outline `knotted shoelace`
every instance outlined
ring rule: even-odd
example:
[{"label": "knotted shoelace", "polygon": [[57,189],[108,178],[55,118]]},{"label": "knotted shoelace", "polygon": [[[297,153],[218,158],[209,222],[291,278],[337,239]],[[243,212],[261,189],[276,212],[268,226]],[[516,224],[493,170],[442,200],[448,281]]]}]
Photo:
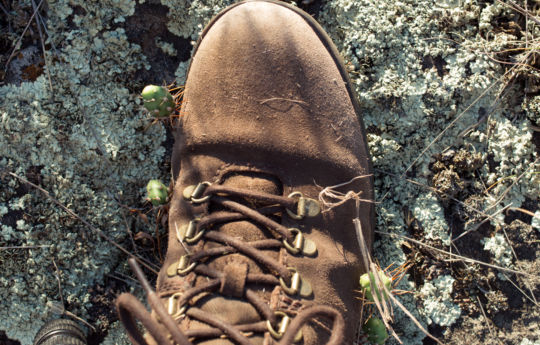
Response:
[{"label": "knotted shoelace", "polygon": [[[196,275],[207,277],[207,281],[169,297],[169,311],[165,307],[161,299],[153,290],[134,258],[129,259],[129,263],[145,291],[150,305],[155,312],[159,321],[153,318],[140,301],[130,294],[121,294],[117,300],[119,317],[126,329],[130,340],[137,345],[147,344],[137,327],[136,320],[140,321],[147,331],[159,345],[192,345],[191,339],[217,338],[225,336],[237,344],[252,345],[245,333],[263,333],[268,331],[283,345],[289,345],[301,339],[301,327],[314,318],[327,317],[333,321],[327,345],[337,345],[343,342],[345,326],[343,316],[332,307],[321,305],[300,309],[293,318],[286,311],[274,310],[248,286],[255,284],[259,285],[281,286],[288,295],[311,294],[311,288],[294,268],[285,266],[261,250],[286,248],[291,254],[309,255],[313,253],[314,244],[304,237],[300,230],[287,227],[273,220],[270,216],[283,213],[284,209],[294,219],[301,219],[305,216],[318,214],[318,204],[314,199],[304,198],[300,192],[291,193],[288,197],[203,182],[196,186],[188,187],[183,196],[194,204],[213,203],[222,210],[212,212],[190,223],[181,230],[177,229],[177,238],[183,246],[201,241],[210,241],[220,245],[190,253],[185,246],[187,253],[167,269],[168,276],[185,275],[193,271]],[[214,315],[194,306],[188,306],[189,301],[202,293],[218,293],[228,297],[242,298],[248,301],[260,315],[263,321],[248,324],[232,325]],[[226,274],[204,264],[210,258],[238,252],[260,265],[265,273],[245,273],[245,281],[240,283],[241,288],[231,287]],[[248,242],[215,230],[211,230],[212,225],[248,219],[270,230],[274,238]],[[185,316],[206,324],[211,328],[180,330],[177,321]],[[251,207],[230,199],[231,196],[248,200]],[[279,332],[274,327],[280,317]],[[253,201],[258,205],[267,205],[255,209]],[[290,209],[297,209],[296,213]]]}]

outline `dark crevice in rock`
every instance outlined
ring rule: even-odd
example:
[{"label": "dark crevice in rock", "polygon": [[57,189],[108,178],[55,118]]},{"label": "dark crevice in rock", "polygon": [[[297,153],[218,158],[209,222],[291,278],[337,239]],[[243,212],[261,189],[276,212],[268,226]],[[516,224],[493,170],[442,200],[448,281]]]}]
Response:
[{"label": "dark crevice in rock", "polygon": [[8,338],[5,332],[5,331],[0,330],[0,344],[3,345],[21,345],[20,342]]},{"label": "dark crevice in rock", "polygon": [[[143,68],[136,72],[133,78],[131,86],[134,92],[139,93],[146,84],[156,84],[160,85],[173,82],[175,78],[175,72],[180,62],[187,61],[190,57],[192,46],[190,40],[185,38],[179,37],[171,33],[167,27],[168,17],[167,19],[168,7],[158,4],[143,3],[136,6],[134,15],[126,18],[125,27],[126,34],[130,42],[140,45],[142,49],[142,53],[145,55],[150,66],[149,71]],[[158,36],[161,41],[171,44],[177,52],[177,56],[171,56],[163,52],[161,48],[157,46],[155,40]]]}]

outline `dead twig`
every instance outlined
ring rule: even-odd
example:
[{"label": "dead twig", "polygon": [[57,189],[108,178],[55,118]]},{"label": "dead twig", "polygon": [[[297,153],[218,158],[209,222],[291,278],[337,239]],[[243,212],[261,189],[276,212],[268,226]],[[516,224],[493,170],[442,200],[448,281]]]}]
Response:
[{"label": "dead twig", "polygon": [[60,276],[60,272],[54,258],[52,258],[52,261],[55,268],[55,276],[58,284],[58,288],[60,299],[63,307],[65,304],[63,297],[63,292],[61,284]]},{"label": "dead twig", "polygon": [[88,228],[111,244],[128,256],[133,258],[142,265],[152,272],[157,275],[159,273],[153,268],[151,263],[142,258],[138,256],[134,255],[114,241],[101,230],[97,228],[81,217],[74,212],[62,203],[50,195],[50,193],[41,187],[14,173],[9,171],[6,171],[1,173],[9,175],[31,186],[39,191],[70,215],[80,221]]},{"label": "dead twig", "polygon": [[44,248],[48,248],[52,246],[50,245],[33,245],[29,246],[4,246],[0,247],[0,250],[17,249],[33,249]]},{"label": "dead twig", "polygon": [[[35,18],[35,20],[38,31],[40,37],[41,45],[43,53],[43,57],[45,65],[49,83],[50,91],[53,92],[52,80],[51,79],[47,56],[43,36],[39,19],[39,13]],[[32,6],[35,12],[36,14],[37,12],[37,7],[34,0],[32,0]]]},{"label": "dead twig", "polygon": [[9,56],[7,61],[5,65],[4,72],[7,72],[9,64],[15,55],[15,53],[17,50],[26,32],[30,26],[37,12],[40,8],[44,1],[45,0],[41,0],[34,10],[32,15],[29,20],[23,32],[18,39],[12,51]]},{"label": "dead twig", "polygon": [[[322,206],[322,213],[327,212],[334,208],[339,206],[343,204],[349,200],[355,200],[359,202],[375,203],[374,200],[365,199],[361,199],[360,196],[362,192],[355,192],[350,190],[346,193],[340,192],[336,189],[347,185],[359,179],[366,178],[370,178],[374,175],[370,174],[367,175],[363,175],[357,176],[346,182],[331,186],[326,187],[322,189],[318,196],[318,198]],[[327,199],[332,199],[338,201],[331,201]]]},{"label": "dead twig", "polygon": [[416,240],[403,235],[393,233],[389,233],[375,230],[375,234],[376,233],[392,237],[397,237],[416,244],[423,246],[432,250],[451,257],[456,258],[462,261],[467,262],[478,264],[505,272],[513,273],[519,275],[527,276],[532,277],[539,278],[540,276],[538,276],[524,272],[495,265],[487,263],[474,259],[459,255],[437,248]]}]

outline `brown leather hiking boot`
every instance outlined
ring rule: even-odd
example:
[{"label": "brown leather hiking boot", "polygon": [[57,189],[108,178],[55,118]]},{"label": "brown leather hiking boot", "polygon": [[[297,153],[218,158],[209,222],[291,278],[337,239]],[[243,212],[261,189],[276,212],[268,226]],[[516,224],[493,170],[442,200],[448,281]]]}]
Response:
[{"label": "brown leather hiking boot", "polygon": [[363,271],[360,259],[361,254],[352,219],[359,216],[367,245],[371,247],[373,223],[373,203],[346,201],[329,210],[318,199],[323,186],[334,186],[365,175],[340,188],[342,192],[353,191],[363,199],[373,200],[370,158],[357,104],[345,69],[331,40],[309,15],[287,4],[270,1],[248,1],[231,6],[214,18],[204,31],[193,56],[187,79],[182,110],[185,116],[177,136],[172,160],[174,189],[170,205],[168,250],[164,265],[158,276],[156,293],[152,292],[139,269],[135,268],[147,292],[153,310],[152,317],[133,296],[125,294],[118,298],[119,313],[133,343],[145,343],[135,326],[134,318],[139,319],[147,330],[146,341],[159,344],[273,344],[330,344],[353,343],[359,323],[358,278]]}]

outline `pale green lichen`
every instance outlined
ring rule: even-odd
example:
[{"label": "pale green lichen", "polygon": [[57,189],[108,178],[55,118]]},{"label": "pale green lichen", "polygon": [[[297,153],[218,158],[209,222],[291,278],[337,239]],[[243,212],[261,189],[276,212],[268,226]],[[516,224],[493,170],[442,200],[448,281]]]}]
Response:
[{"label": "pale green lichen", "polygon": [[160,37],[155,37],[154,41],[156,45],[157,46],[166,54],[170,56],[177,56],[177,51],[174,47],[173,44],[168,42],[162,41]]},{"label": "pale green lichen", "polygon": [[[500,209],[506,206],[520,207],[524,203],[526,198],[537,199],[540,194],[540,177],[538,173],[540,165],[531,163],[537,158],[532,138],[532,132],[528,121],[511,121],[502,116],[494,115],[490,121],[492,131],[487,150],[492,154],[494,161],[498,163],[493,173],[486,174],[486,184],[494,186],[486,199],[486,209]],[[496,219],[501,223],[504,219],[504,215],[499,213]]]},{"label": "pale green lichen", "polygon": [[185,85],[186,77],[187,70],[190,62],[190,60],[184,62],[181,62],[179,65],[176,71],[175,72],[175,78],[177,85]]},{"label": "pale green lichen", "polygon": [[451,294],[453,290],[453,284],[455,280],[450,276],[441,276],[429,282],[426,282],[419,292],[419,294],[423,301],[423,305],[422,312],[425,316],[429,324],[434,323],[441,326],[451,326],[461,316],[461,310],[459,306],[451,302]]},{"label": "pale green lichen", "polygon": [[167,24],[168,30],[178,36],[186,38],[190,38],[195,42],[204,27],[210,20],[213,16],[226,7],[235,2],[232,0],[196,0],[192,1],[178,0],[161,0],[161,3],[169,8],[168,16],[169,20]]},{"label": "pale green lichen", "polygon": [[[497,103],[503,69],[484,52],[503,50],[516,38],[508,33],[491,31],[495,18],[509,11],[497,3],[484,5],[472,0],[431,0],[373,1],[333,0],[326,3],[319,17],[353,69],[352,78],[361,103],[376,171],[375,181],[379,230],[407,236],[403,210],[416,207],[415,213],[426,234],[449,243],[440,204],[435,197],[399,176],[451,121],[461,116],[418,160],[408,176],[427,186],[432,173],[428,167],[433,155],[449,148],[470,147],[495,161],[494,171],[481,167],[478,178],[491,183],[507,178],[493,187],[483,205],[490,213],[509,205],[520,206],[526,197],[538,201],[538,168],[531,166],[536,157],[530,138],[531,130],[524,115],[503,101]],[[140,68],[149,68],[139,46],[129,42],[121,25],[134,12],[135,0],[84,1],[80,0],[49,0],[49,40],[61,49],[59,59],[49,66],[55,90],[52,94],[43,75],[34,82],[0,88],[0,165],[24,176],[30,167],[40,168],[41,185],[115,239],[122,240],[124,231],[112,196],[121,196],[125,202],[143,199],[145,180],[161,177],[157,168],[163,151],[158,145],[164,131],[158,124],[141,133],[148,121],[138,108],[136,96],[127,90],[130,75]],[[12,226],[2,225],[0,243],[22,245],[51,244],[51,248],[42,248],[19,252],[0,252],[0,265],[9,275],[0,276],[0,292],[5,298],[0,313],[0,329],[9,331],[7,335],[28,344],[39,325],[51,312],[46,306],[47,301],[58,298],[55,278],[49,274],[53,268],[49,258],[55,257],[60,267],[65,298],[81,316],[90,305],[87,289],[115,266],[117,253],[39,194],[17,195],[18,182],[9,178],[0,193],[0,214],[26,209],[31,218]],[[167,26],[173,34],[195,40],[211,16],[234,1],[218,0],[161,0],[169,9]],[[452,291],[447,278],[446,285],[436,280],[423,285],[429,307],[421,310],[443,324],[449,324],[457,314],[448,292],[433,303],[433,291]],[[401,248],[403,241],[382,235],[373,247],[381,265],[402,264],[406,258]],[[424,334],[398,310],[394,325],[405,344],[421,344]],[[398,297],[422,323],[432,318],[421,318],[412,294]],[[530,120],[538,121],[538,107],[531,101],[524,110]],[[188,62],[181,62],[175,73],[178,82],[183,85]],[[415,285],[404,278],[398,287],[413,292]],[[446,319],[436,316],[437,308],[446,308],[450,311]],[[487,111],[490,119],[472,128]],[[109,340],[121,329],[113,327]],[[17,260],[1,260],[9,255]],[[512,186],[513,178],[523,177]]]},{"label": "pale green lichen", "polygon": [[[136,204],[140,196],[138,192],[150,176],[160,177],[159,167],[164,151],[160,144],[165,138],[163,127],[159,123],[143,131],[149,122],[147,116],[140,110],[138,96],[128,91],[129,75],[147,65],[139,46],[128,42],[124,29],[112,27],[134,12],[134,1],[110,1],[100,2],[49,1],[49,38],[53,43],[63,42],[55,62],[48,65],[53,85],[52,92],[45,74],[32,83],[24,83],[19,86],[8,85],[0,88],[0,167],[24,177],[39,176],[38,183],[56,199],[66,205],[116,241],[122,243],[126,233],[125,226],[116,198],[127,204]],[[0,293],[3,297],[0,313],[0,330],[5,330],[8,337],[18,340],[24,345],[31,344],[36,331],[53,314],[46,302],[60,299],[53,260],[58,266],[64,299],[73,312],[85,318],[91,305],[89,290],[118,265],[119,252],[36,190],[21,194],[21,183],[5,175],[0,193],[1,213],[5,217],[10,211],[17,229],[4,224],[0,233],[0,246],[48,246],[29,249],[0,251]],[[67,29],[65,22],[75,4],[85,9],[72,18],[76,28]]]},{"label": "pale green lichen", "polygon": [[523,108],[526,112],[527,116],[536,126],[540,126],[540,96],[536,95],[538,96],[533,96],[527,99],[523,102]]},{"label": "pale green lichen", "polygon": [[427,225],[423,227],[425,232],[425,238],[435,240],[441,240],[444,245],[450,245],[450,238],[448,226],[445,221],[443,211],[441,207],[437,202],[437,199],[433,193],[429,192],[430,193],[423,193],[418,196],[415,201],[412,208],[412,212],[414,216],[422,225]]},{"label": "pale green lichen", "polygon": [[540,210],[536,211],[533,218],[531,222],[531,226],[537,230],[540,231]]},{"label": "pale green lichen", "polygon": [[482,244],[484,245],[484,249],[490,252],[494,257],[495,262],[499,265],[506,268],[512,268],[512,251],[510,246],[506,240],[504,235],[500,233],[497,233],[493,236],[482,240]]},{"label": "pale green lichen", "polygon": [[[491,213],[511,203],[519,207],[526,197],[538,201],[538,175],[530,175],[539,168],[530,167],[535,158],[528,120],[513,105],[502,102],[496,103],[503,88],[502,80],[503,69],[485,53],[486,49],[496,51],[506,49],[509,43],[516,38],[504,32],[488,32],[497,18],[510,12],[503,4],[482,4],[474,0],[458,1],[370,1],[334,0],[326,4],[319,18],[352,69],[351,77],[357,91],[368,133],[369,147],[374,159],[376,199],[383,202],[377,205],[378,230],[408,236],[403,219],[407,210],[411,210],[427,238],[439,239],[448,245],[451,237],[450,228],[446,223],[446,216],[437,198],[426,191],[433,173],[429,168],[433,155],[450,148],[459,149],[466,147],[487,157],[497,157],[495,175],[498,179],[508,176],[519,176],[529,167],[529,172],[504,195],[504,188],[510,186],[512,179],[495,187],[492,195],[499,199],[484,198],[484,207]],[[375,254],[382,265],[393,263],[401,264],[405,260],[400,241],[383,236],[375,245]],[[445,306],[453,313],[446,319],[432,316],[444,324],[451,324],[459,315],[449,293],[445,294],[428,314],[434,314],[437,306]],[[419,344],[423,336],[419,333],[415,339],[398,322],[395,326],[405,344]],[[479,176],[471,186],[481,186],[480,182],[488,180],[491,172],[487,165],[476,170]],[[416,185],[407,182],[402,174],[414,162],[407,176],[417,181]],[[409,310],[416,311],[416,303],[412,300],[406,305]],[[478,121],[483,119],[487,112],[490,119],[486,122]],[[512,134],[504,135],[505,125]]]}]

